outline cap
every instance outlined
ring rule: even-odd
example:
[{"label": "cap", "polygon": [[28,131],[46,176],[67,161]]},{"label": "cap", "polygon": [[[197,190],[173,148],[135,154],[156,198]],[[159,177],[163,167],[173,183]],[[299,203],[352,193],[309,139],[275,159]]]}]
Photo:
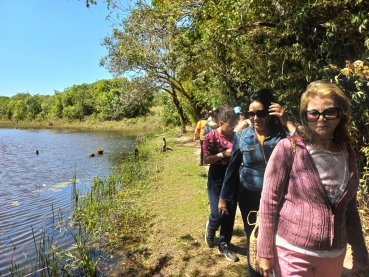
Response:
[{"label": "cap", "polygon": [[241,107],[237,106],[238,107],[234,107],[234,110],[235,114],[242,114]]}]

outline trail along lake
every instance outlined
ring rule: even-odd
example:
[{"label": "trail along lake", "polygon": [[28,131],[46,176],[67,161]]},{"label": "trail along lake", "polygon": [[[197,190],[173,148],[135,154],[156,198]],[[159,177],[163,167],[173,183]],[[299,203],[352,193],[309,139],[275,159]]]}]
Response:
[{"label": "trail along lake", "polygon": [[[61,211],[66,217],[71,211],[71,182],[76,177],[78,188],[87,189],[91,186],[93,179],[98,176],[104,179],[112,172],[115,166],[121,163],[123,156],[133,152],[136,138],[139,133],[131,133],[115,131],[104,131],[82,132],[55,130],[34,130],[0,129],[0,270],[0,274],[5,275],[8,271],[8,266],[12,261],[21,263],[34,254],[34,245],[32,227],[36,238],[40,236],[43,229],[50,236],[54,235],[54,239],[59,247],[68,248],[73,242],[71,236],[60,236],[57,230],[52,231],[52,206],[55,214]],[[97,155],[97,148],[104,148],[104,155]],[[95,152],[95,157],[89,157],[89,152]]]}]

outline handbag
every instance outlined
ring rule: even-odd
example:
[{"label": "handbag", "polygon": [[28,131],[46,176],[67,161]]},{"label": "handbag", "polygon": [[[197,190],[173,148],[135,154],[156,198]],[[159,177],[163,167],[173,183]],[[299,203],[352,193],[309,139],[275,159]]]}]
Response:
[{"label": "handbag", "polygon": [[[258,211],[250,211],[248,214],[247,219],[247,223],[250,225],[254,225],[254,228],[250,236],[249,251],[249,264],[255,271],[259,271],[259,269],[256,259],[257,261],[257,240],[259,228]],[[291,138],[288,139],[291,141],[291,155],[289,171],[290,173],[294,159],[294,158],[296,151],[296,145],[295,141]],[[288,183],[289,178],[286,178],[286,180],[283,186],[282,192],[279,198],[279,202],[277,203],[280,203],[282,199],[286,184]],[[249,217],[251,213],[256,213],[256,222],[254,223],[250,223],[249,218]]]}]

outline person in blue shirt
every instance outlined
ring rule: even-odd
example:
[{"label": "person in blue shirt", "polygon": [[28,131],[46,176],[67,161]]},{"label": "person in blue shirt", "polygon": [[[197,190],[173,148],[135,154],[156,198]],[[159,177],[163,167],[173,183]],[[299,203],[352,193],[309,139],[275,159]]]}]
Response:
[{"label": "person in blue shirt", "polygon": [[[271,90],[267,89],[262,89],[251,95],[249,109],[245,116],[250,119],[251,125],[245,129],[237,132],[234,138],[231,157],[224,179],[218,205],[219,212],[228,213],[228,206],[232,206],[231,203],[238,190],[238,200],[241,213],[247,238],[247,248],[248,250],[250,236],[254,226],[248,225],[247,220],[249,212],[253,210],[258,211],[263,183],[263,177],[268,160],[274,148],[280,140],[286,137],[287,130],[282,125],[286,126],[291,133],[295,132],[296,128],[293,123],[289,121],[283,109],[277,102]],[[262,276],[249,265],[249,277]],[[257,214],[253,213],[250,216],[250,222],[255,222]]]}]

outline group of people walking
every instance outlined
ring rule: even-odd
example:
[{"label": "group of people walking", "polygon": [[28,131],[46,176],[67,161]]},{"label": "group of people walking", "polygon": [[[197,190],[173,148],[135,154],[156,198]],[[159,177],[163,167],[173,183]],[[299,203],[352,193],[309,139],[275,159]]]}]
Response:
[{"label": "group of people walking", "polygon": [[202,163],[209,164],[208,181],[207,187],[210,206],[210,213],[205,232],[205,242],[210,247],[216,247],[215,232],[220,229],[218,244],[219,253],[223,254],[229,261],[238,261],[237,254],[232,251],[230,247],[237,205],[240,209],[247,238],[247,249],[249,249],[250,237],[254,227],[247,223],[257,221],[257,214],[250,211],[258,211],[259,230],[257,242],[258,268],[248,267],[250,277],[259,276],[269,277],[272,273],[277,277],[291,276],[316,277],[341,277],[347,242],[351,245],[353,261],[351,276],[365,276],[368,270],[368,252],[365,244],[356,201],[356,195],[359,182],[354,151],[348,146],[352,141],[348,131],[348,125],[350,121],[350,107],[349,100],[338,86],[327,82],[317,81],[310,84],[302,95],[300,105],[300,118],[302,127],[297,128],[288,118],[269,89],[262,89],[251,95],[248,111],[244,113],[246,120],[239,121],[237,110],[226,105],[220,108],[216,115],[218,126],[205,135],[201,144],[203,153]]}]

